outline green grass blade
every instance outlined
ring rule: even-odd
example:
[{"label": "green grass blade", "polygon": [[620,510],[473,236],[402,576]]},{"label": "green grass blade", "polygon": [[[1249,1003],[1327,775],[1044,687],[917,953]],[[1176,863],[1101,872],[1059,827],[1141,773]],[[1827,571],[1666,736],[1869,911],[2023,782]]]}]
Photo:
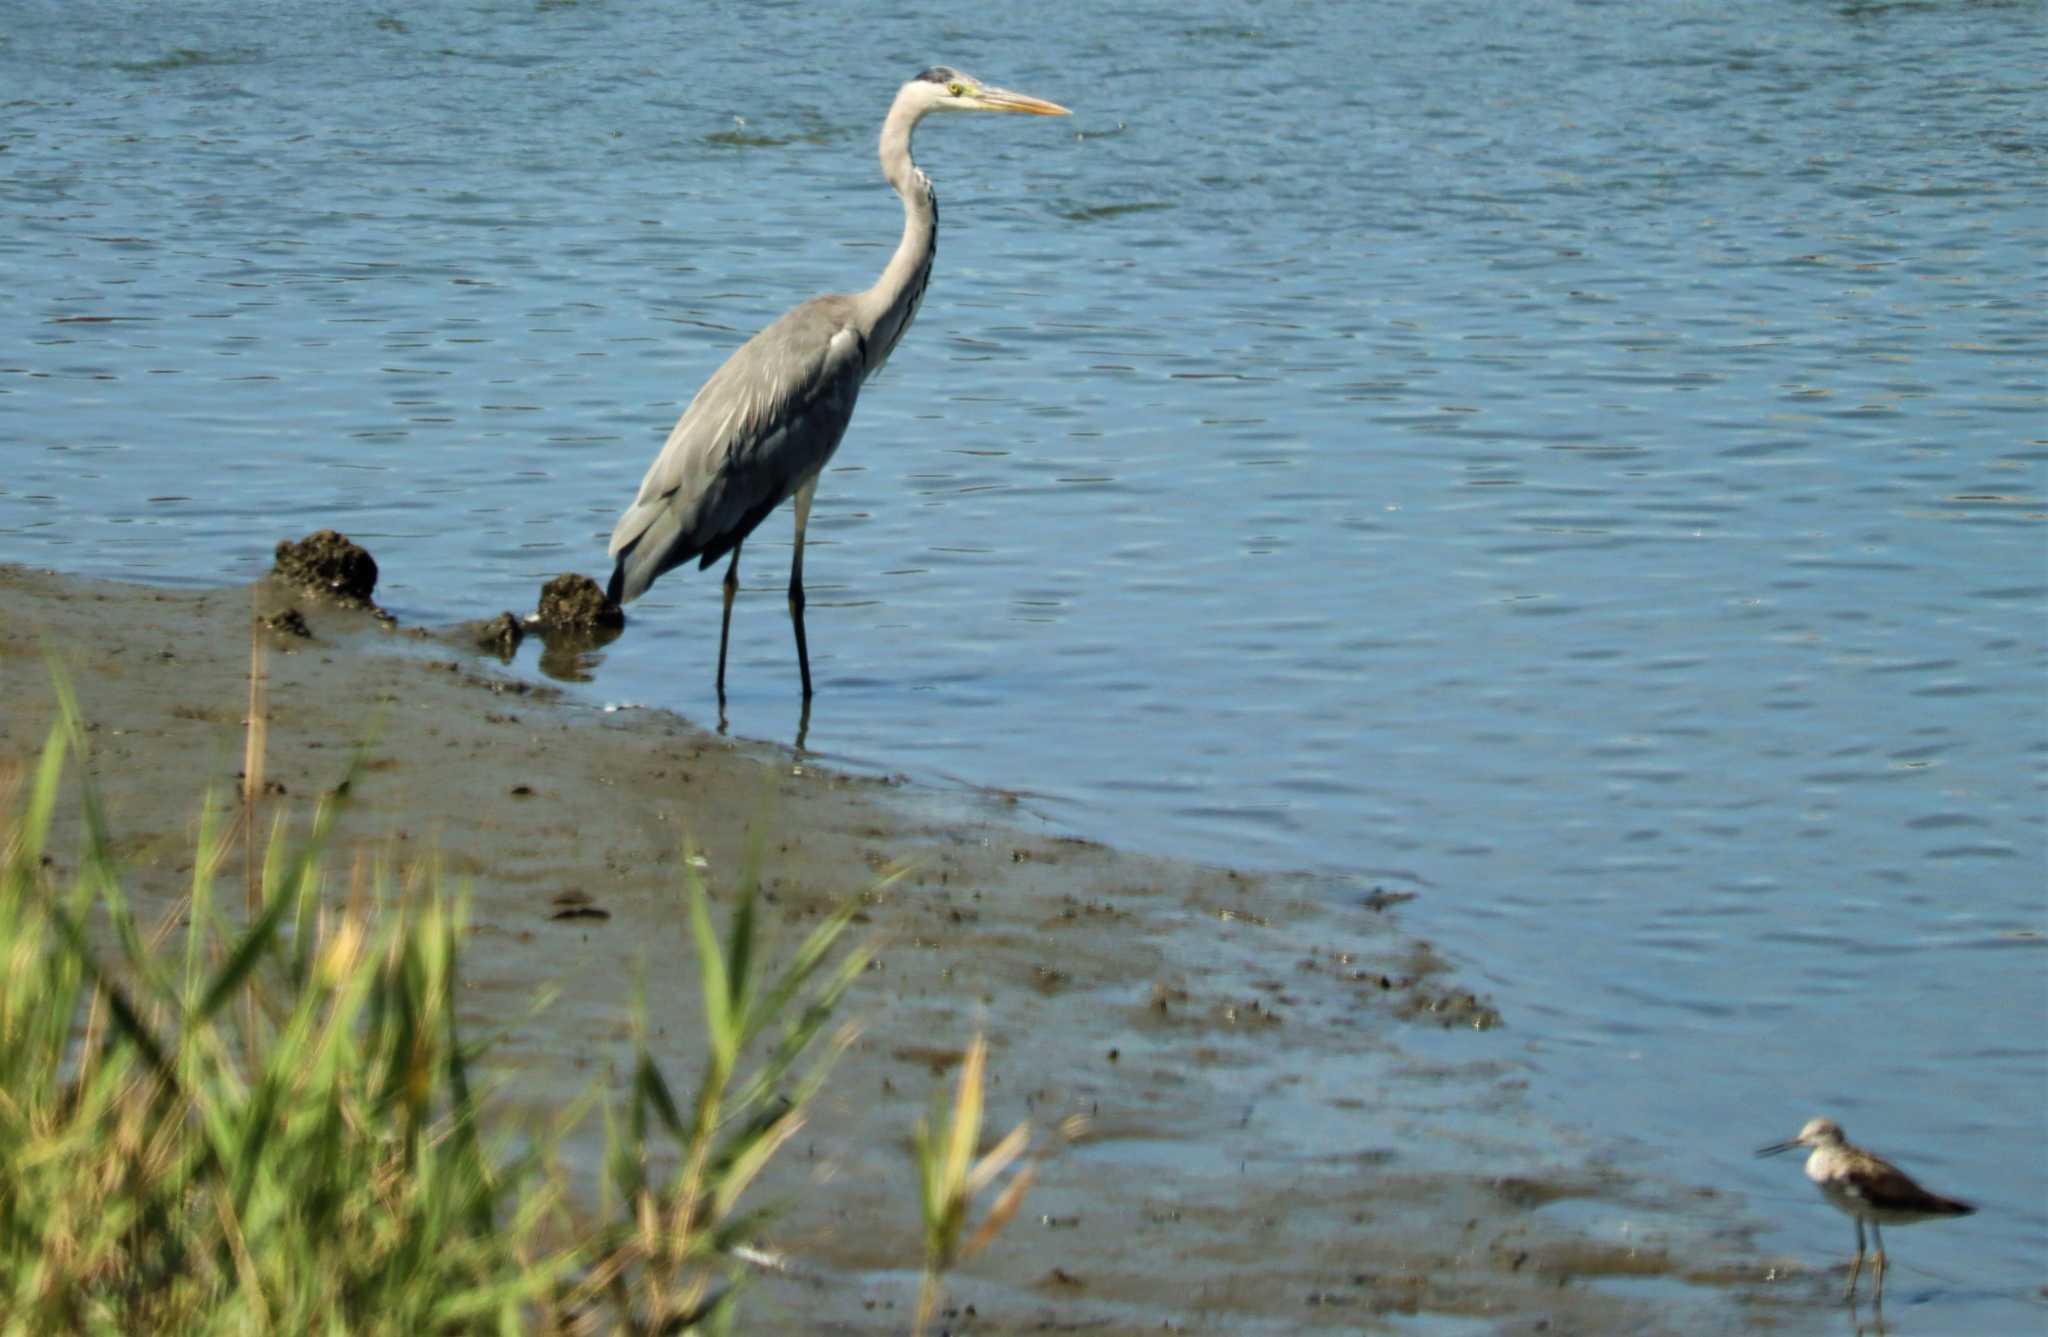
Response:
[{"label": "green grass blade", "polygon": [[107,976],[78,925],[61,906],[46,906],[50,922],[88,981],[105,1000],[115,1027],[141,1054],[158,1075],[175,1086],[176,1075],[167,1057],[167,1050],[144,1021],[121,987]]},{"label": "green grass blade", "polygon": [[731,1072],[739,1046],[739,1039],[733,1023],[729,977],[701,886],[693,876],[688,885],[690,928],[697,955],[705,1010],[705,1023],[718,1070],[723,1073]]},{"label": "green grass blade", "polygon": [[202,801],[201,819],[188,906],[188,916],[180,998],[181,1005],[189,1011],[200,997],[199,985],[201,948],[207,939],[206,929],[212,916],[214,878],[225,843],[222,831],[220,808],[210,790]]},{"label": "green grass blade", "polygon": [[729,927],[726,956],[729,1013],[735,1019],[739,1045],[743,1047],[751,1035],[753,1019],[748,1005],[755,941],[755,882],[749,882],[734,909]]},{"label": "green grass blade", "polygon": [[34,869],[40,864],[59,794],[69,734],[62,720],[51,725],[40,759],[26,814],[18,830],[20,864],[24,869]]},{"label": "green grass blade", "polygon": [[639,1094],[653,1109],[663,1126],[680,1142],[687,1136],[683,1121],[671,1090],[651,1055],[643,1048],[640,1054],[634,1083]]},{"label": "green grass blade", "polygon": [[247,980],[272,942],[278,925],[292,902],[282,895],[272,897],[255,920],[246,927],[227,959],[213,977],[201,998],[193,1019],[202,1021],[211,1018]]}]

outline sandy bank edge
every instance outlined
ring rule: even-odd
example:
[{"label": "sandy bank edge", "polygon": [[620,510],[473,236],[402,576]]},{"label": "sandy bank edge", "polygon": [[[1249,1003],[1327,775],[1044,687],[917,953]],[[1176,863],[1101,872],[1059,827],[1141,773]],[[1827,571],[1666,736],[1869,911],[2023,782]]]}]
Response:
[{"label": "sandy bank edge", "polygon": [[[991,1126],[1090,1113],[1092,1135],[1048,1164],[1022,1219],[954,1288],[960,1330],[1301,1332],[1385,1327],[1421,1313],[1572,1332],[1755,1331],[1807,1311],[1809,1288],[1767,1287],[1743,1223],[1708,1191],[1639,1181],[1572,1151],[1530,1120],[1514,1064],[1468,1059],[1443,1035],[1404,1019],[1458,997],[1435,955],[1362,905],[1342,906],[1308,883],[1142,857],[1005,825],[1000,814],[939,820],[888,782],[849,778],[716,737],[660,711],[599,714],[454,653],[269,585],[195,593],[90,581],[0,565],[0,783],[39,747],[54,709],[44,648],[66,665],[93,728],[93,765],[147,910],[168,910],[188,877],[198,792],[209,783],[226,792],[239,770],[253,619],[296,605],[313,636],[269,632],[270,777],[280,803],[308,806],[366,735],[376,740],[344,826],[346,844],[405,861],[430,851],[476,891],[467,973],[477,1021],[510,1028],[500,1051],[523,1102],[563,1101],[594,1077],[616,1083],[632,969],[644,961],[665,1064],[691,1072],[697,1007],[674,897],[686,840],[703,855],[714,891],[729,885],[753,829],[767,852],[766,898],[788,934],[898,863],[915,869],[867,914],[885,948],[852,1005],[865,1030],[778,1186],[797,1201],[774,1240],[799,1266],[757,1293],[753,1316],[797,1331],[863,1333],[906,1329],[917,1228],[906,1137],[947,1060],[980,1024],[993,1043]],[[543,981],[563,992],[538,1021],[518,1020]],[[582,898],[609,918],[552,919],[564,896]]]}]

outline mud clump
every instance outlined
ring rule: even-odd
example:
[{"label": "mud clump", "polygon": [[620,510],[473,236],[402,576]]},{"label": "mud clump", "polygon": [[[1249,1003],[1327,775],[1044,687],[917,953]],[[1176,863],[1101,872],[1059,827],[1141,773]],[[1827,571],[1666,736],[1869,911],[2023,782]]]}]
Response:
[{"label": "mud clump", "polygon": [[1418,985],[1409,994],[1397,1011],[1404,1019],[1415,1020],[1426,1018],[1436,1021],[1447,1029],[1469,1029],[1477,1031],[1492,1031],[1505,1024],[1498,1010],[1469,991],[1455,990],[1441,993]]},{"label": "mud clump", "polygon": [[311,639],[312,632],[302,613],[296,607],[289,607],[259,619],[261,625],[280,635],[303,639]]},{"label": "mud clump", "polygon": [[525,629],[517,617],[509,611],[500,614],[495,618],[470,624],[470,629],[477,647],[509,663],[524,639]]},{"label": "mud clump", "polygon": [[541,592],[537,613],[529,621],[529,626],[539,632],[545,644],[538,665],[543,674],[561,681],[591,682],[600,649],[621,634],[625,621],[623,612],[590,577],[567,572],[546,583]]},{"label": "mud clump", "polygon": [[378,578],[378,565],[366,550],[335,531],[324,528],[297,542],[279,541],[272,573],[280,581],[345,606],[373,609],[372,595]]},{"label": "mud clump", "polygon": [[566,632],[590,636],[603,631],[614,631],[624,626],[624,613],[590,577],[568,572],[551,580],[542,589],[536,618],[543,630],[549,632]]}]

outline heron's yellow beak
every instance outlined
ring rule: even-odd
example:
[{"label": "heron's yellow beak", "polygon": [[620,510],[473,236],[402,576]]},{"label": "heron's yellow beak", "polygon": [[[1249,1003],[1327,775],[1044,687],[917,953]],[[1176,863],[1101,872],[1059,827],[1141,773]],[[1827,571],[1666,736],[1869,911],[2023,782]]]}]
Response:
[{"label": "heron's yellow beak", "polygon": [[974,93],[974,100],[978,109],[1003,112],[1017,112],[1041,115],[1070,115],[1069,109],[1053,102],[999,88],[982,87]]}]

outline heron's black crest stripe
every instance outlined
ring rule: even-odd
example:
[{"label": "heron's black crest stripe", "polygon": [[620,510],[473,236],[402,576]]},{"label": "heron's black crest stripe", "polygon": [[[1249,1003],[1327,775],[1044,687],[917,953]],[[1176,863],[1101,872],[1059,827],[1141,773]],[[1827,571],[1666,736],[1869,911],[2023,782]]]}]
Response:
[{"label": "heron's black crest stripe", "polygon": [[962,77],[958,71],[946,66],[933,66],[923,71],[917,76],[915,81],[922,81],[940,84],[945,84]]}]

